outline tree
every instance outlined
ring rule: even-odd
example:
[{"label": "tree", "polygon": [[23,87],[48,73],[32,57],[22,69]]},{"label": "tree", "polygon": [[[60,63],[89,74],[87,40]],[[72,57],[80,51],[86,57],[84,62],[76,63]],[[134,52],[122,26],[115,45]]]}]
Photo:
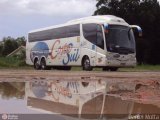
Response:
[{"label": "tree", "polygon": [[94,15],[99,15],[112,14],[123,18],[130,24],[136,24],[142,27],[143,31],[143,37],[139,39],[138,38],[136,42],[137,44],[137,59],[139,63],[159,64],[160,64],[160,53],[159,55],[160,47],[160,33],[159,35],[160,27],[160,6],[157,0],[97,0],[97,4],[96,5],[97,9],[94,13]]},{"label": "tree", "polygon": [[5,56],[12,52],[13,51],[18,48],[18,44],[15,40],[14,38],[8,37],[3,39],[4,44],[2,54]]},{"label": "tree", "polygon": [[26,84],[22,82],[22,83],[11,82],[9,83],[5,82],[1,82],[0,85],[0,93],[2,98],[8,99],[15,98],[15,97],[19,99],[23,99],[25,95],[25,90],[24,92],[25,85]]},{"label": "tree", "polygon": [[5,56],[9,54],[19,47],[23,45],[24,47],[26,43],[25,37],[20,37],[16,38],[16,39],[9,36],[10,37],[4,37],[2,42],[0,44],[0,56]]},{"label": "tree", "polygon": [[2,55],[3,45],[4,44],[0,43],[0,58]]},{"label": "tree", "polygon": [[18,44],[18,46],[25,46],[26,44],[26,40],[24,36],[22,37],[18,37],[16,40],[16,41]]}]

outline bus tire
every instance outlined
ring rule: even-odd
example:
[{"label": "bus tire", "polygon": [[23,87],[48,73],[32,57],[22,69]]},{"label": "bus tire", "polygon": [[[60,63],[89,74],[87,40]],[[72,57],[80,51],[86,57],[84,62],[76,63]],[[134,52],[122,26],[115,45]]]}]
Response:
[{"label": "bus tire", "polygon": [[68,71],[71,70],[71,66],[64,66],[63,69],[64,70]]},{"label": "bus tire", "polygon": [[36,70],[40,70],[40,65],[37,57],[34,61],[34,69]]},{"label": "bus tire", "polygon": [[116,67],[112,67],[111,66],[110,71],[117,71],[119,69]]},{"label": "bus tire", "polygon": [[42,70],[47,70],[46,62],[44,58],[42,58],[40,63],[41,69]]},{"label": "bus tire", "polygon": [[93,68],[92,68],[90,64],[90,60],[88,56],[86,56],[83,60],[82,64],[83,62],[82,67],[83,65],[83,70],[88,71],[92,71]]},{"label": "bus tire", "polygon": [[111,70],[107,67],[103,67],[103,71],[108,71]]}]

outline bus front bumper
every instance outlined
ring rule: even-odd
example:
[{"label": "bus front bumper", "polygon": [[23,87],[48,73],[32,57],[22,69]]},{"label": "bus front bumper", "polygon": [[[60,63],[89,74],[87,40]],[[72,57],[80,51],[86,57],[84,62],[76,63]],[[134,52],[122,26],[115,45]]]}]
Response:
[{"label": "bus front bumper", "polygon": [[129,60],[125,61],[115,60],[106,60],[106,66],[113,67],[135,67],[137,64],[136,60]]}]

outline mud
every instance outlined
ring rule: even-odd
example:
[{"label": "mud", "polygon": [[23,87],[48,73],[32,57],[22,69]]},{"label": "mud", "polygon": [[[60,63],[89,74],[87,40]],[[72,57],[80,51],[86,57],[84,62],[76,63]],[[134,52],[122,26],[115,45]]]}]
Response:
[{"label": "mud", "polygon": [[0,70],[0,80],[20,80],[26,80],[34,78],[43,78],[47,79],[56,78],[65,79],[63,78],[68,78],[73,79],[71,78],[90,79],[95,79],[93,78],[100,79],[114,80],[118,81],[121,80],[126,81],[124,80],[131,81],[133,80],[138,83],[140,79],[140,83],[141,83],[152,80],[159,80],[160,78],[160,72],[111,72],[93,71],[89,72],[83,71],[53,71],[55,70],[44,71],[38,70],[40,71],[32,70],[15,70],[3,69],[5,70]]},{"label": "mud", "polygon": [[47,71],[26,70],[1,70],[0,73],[0,81],[10,82],[14,81],[19,82],[29,81],[38,80],[65,80],[78,80],[76,81],[82,80],[86,82],[89,81],[97,81],[101,82],[103,80],[107,81],[107,86],[106,88],[108,92],[107,93],[108,95],[113,96],[119,97],[124,100],[133,100],[137,102],[138,103],[153,104],[157,106],[160,106],[160,72],[110,72],[94,71],[90,72],[82,71],[53,71],[55,70]]}]

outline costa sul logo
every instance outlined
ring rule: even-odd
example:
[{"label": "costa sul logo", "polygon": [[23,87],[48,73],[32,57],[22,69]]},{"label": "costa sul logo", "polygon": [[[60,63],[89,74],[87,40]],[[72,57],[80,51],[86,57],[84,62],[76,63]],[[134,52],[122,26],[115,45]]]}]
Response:
[{"label": "costa sul logo", "polygon": [[[54,59],[59,55],[67,54],[70,53],[73,46],[73,44],[72,43],[66,44],[68,43],[64,44],[66,45],[60,46],[60,40],[59,40],[55,41],[55,43],[53,45],[51,51],[52,49],[51,58]],[[59,46],[58,48],[58,52],[54,54],[53,51],[55,48],[56,47]]]},{"label": "costa sul logo", "polygon": [[[56,83],[51,83],[50,87],[51,86],[54,94],[54,92],[57,92],[58,94],[62,94],[60,95],[70,98],[72,97],[71,91],[66,85],[66,87],[62,85],[60,85]],[[68,85],[68,84],[67,83],[67,85]]]},{"label": "costa sul logo", "polygon": [[[73,44],[71,43],[67,44],[67,43],[62,46],[61,47],[60,40],[58,40],[56,41],[55,42],[52,47],[51,59],[55,59],[59,56],[60,57],[65,54],[66,56],[67,57],[63,57],[62,61],[63,65],[66,65],[70,62],[76,62],[79,58],[79,49],[74,49],[72,53],[71,51],[73,47]],[[58,51],[56,52],[53,51],[57,48],[58,48]],[[57,47],[58,46],[60,47]]]}]

